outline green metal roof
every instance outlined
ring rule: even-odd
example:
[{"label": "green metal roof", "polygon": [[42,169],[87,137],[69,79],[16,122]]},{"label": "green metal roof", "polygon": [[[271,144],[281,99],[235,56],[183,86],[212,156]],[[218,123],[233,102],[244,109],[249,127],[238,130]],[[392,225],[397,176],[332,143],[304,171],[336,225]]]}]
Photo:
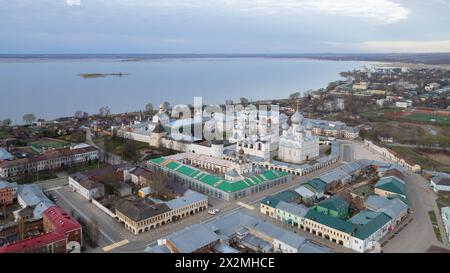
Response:
[{"label": "green metal roof", "polygon": [[[388,223],[391,219],[389,216],[382,212],[361,211],[361,212],[354,216],[349,221],[355,224],[354,227],[353,233],[352,235],[357,238],[363,240],[367,239],[369,237]],[[360,221],[363,224],[359,224]]]},{"label": "green metal roof", "polygon": [[297,192],[291,190],[285,191],[284,191],[272,196],[268,196],[260,202],[271,207],[276,208],[276,207],[280,201],[284,201],[285,202],[290,203],[300,198],[300,196]]},{"label": "green metal roof", "polygon": [[405,196],[406,195],[406,191],[405,184],[398,179],[394,177],[386,177],[380,179],[375,186],[375,188],[376,188],[393,193]]},{"label": "green metal roof", "polygon": [[156,164],[162,164],[160,163],[164,162],[165,158],[163,157],[160,157],[152,159],[148,160]]},{"label": "green metal roof", "polygon": [[342,197],[338,196],[334,196],[323,201],[316,205],[319,207],[325,208],[333,211],[342,212],[348,212],[349,205],[348,204]]},{"label": "green metal roof", "polygon": [[325,188],[327,184],[322,180],[318,178],[316,178],[309,181],[308,182],[305,186],[310,186],[310,188],[314,190],[316,192],[320,192],[324,191]]},{"label": "green metal roof", "polygon": [[314,208],[309,210],[307,214],[306,213],[305,218],[316,222],[334,229],[337,230],[350,234],[352,232],[353,226],[351,222],[342,220],[338,218],[333,217],[317,211]]},{"label": "green metal roof", "polygon": [[176,162],[170,162],[165,166],[168,168],[172,170],[174,170],[180,166],[180,164]]},{"label": "green metal roof", "polygon": [[[274,180],[284,176],[288,175],[288,173],[279,171],[271,170],[266,171],[262,174],[246,178],[242,180],[235,182],[227,181],[224,179],[208,173],[204,172],[192,167],[187,166],[178,162],[173,161],[162,167],[164,167],[173,170],[181,174],[192,178],[226,192],[234,192],[242,190],[249,187]],[[155,164],[161,165],[166,159],[163,157],[148,160]]]}]

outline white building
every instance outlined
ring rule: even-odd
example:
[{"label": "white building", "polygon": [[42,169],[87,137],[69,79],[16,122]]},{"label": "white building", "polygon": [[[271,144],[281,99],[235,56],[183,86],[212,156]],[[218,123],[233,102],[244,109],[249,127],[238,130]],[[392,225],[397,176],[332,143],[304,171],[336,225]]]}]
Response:
[{"label": "white building", "polygon": [[297,111],[291,118],[292,125],[291,129],[287,123],[282,125],[283,133],[280,139],[279,144],[278,159],[285,162],[294,163],[300,163],[319,158],[319,138],[312,135],[312,124],[308,124],[305,129],[302,124],[303,122],[303,116]]},{"label": "white building", "polygon": [[401,108],[408,108],[412,106],[412,101],[410,100],[406,100],[404,101],[397,101],[396,103],[396,107]]},{"label": "white building", "polygon": [[74,191],[78,193],[86,199],[89,200],[100,198],[104,196],[105,194],[105,188],[103,184],[91,180],[86,176],[82,174],[78,173],[69,177],[69,187]]},{"label": "white building", "polygon": [[435,192],[450,192],[450,175],[437,175],[432,178],[430,182],[431,182],[431,186]]}]

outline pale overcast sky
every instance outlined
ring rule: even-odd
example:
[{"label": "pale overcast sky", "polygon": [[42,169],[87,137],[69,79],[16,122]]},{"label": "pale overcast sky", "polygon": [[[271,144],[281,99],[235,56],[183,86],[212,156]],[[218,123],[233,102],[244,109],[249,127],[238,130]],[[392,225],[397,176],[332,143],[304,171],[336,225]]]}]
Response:
[{"label": "pale overcast sky", "polygon": [[304,53],[389,52],[450,52],[450,0],[0,0],[0,53],[199,53]]}]

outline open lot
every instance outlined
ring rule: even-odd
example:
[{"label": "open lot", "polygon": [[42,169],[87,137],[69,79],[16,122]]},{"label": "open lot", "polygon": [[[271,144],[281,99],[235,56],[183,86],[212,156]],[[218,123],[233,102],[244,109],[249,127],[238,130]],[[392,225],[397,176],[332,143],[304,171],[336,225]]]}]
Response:
[{"label": "open lot", "polygon": [[442,125],[450,124],[450,117],[446,116],[436,115],[420,113],[412,113],[412,114],[404,116],[403,119],[414,121],[425,122],[429,123],[444,124]]}]

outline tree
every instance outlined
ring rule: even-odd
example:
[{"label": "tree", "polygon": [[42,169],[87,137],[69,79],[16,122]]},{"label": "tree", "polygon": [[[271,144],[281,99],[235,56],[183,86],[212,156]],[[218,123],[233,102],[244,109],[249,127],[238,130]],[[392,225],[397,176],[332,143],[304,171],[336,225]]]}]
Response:
[{"label": "tree", "polygon": [[132,140],[129,140],[124,144],[122,153],[125,158],[133,159],[136,155],[136,148]]},{"label": "tree", "polygon": [[155,197],[159,198],[160,197],[164,197],[165,194],[167,194],[168,188],[168,179],[162,172],[158,171],[152,175],[151,181],[147,179],[146,183],[152,190],[155,196]]},{"label": "tree", "polygon": [[12,120],[9,118],[4,119],[1,123],[1,126],[9,127],[12,123]]},{"label": "tree", "polygon": [[246,105],[249,104],[249,99],[245,98],[246,97],[242,97],[240,98],[240,102],[242,105]]},{"label": "tree", "polygon": [[300,92],[296,92],[289,95],[289,100],[293,101],[294,102],[295,102],[299,99],[301,98],[301,94]]},{"label": "tree", "polygon": [[80,110],[79,110],[75,112],[74,117],[77,119],[82,119],[83,117],[83,112]]},{"label": "tree", "polygon": [[35,115],[31,114],[27,114],[23,116],[23,120],[26,124],[30,125],[34,123],[36,120],[36,119]]},{"label": "tree", "polygon": [[99,114],[101,117],[105,117],[109,116],[111,112],[109,107],[108,106],[104,106],[99,109]]},{"label": "tree", "polygon": [[99,236],[100,233],[98,223],[96,219],[94,218],[88,223],[87,228],[87,234],[89,238],[89,243],[90,241],[91,246],[95,246],[98,244]]},{"label": "tree", "polygon": [[166,111],[167,110],[170,109],[170,103],[168,101],[164,101],[162,104],[162,105]]},{"label": "tree", "polygon": [[152,113],[154,110],[153,104],[152,103],[148,103],[145,108],[146,112],[148,113]]}]

